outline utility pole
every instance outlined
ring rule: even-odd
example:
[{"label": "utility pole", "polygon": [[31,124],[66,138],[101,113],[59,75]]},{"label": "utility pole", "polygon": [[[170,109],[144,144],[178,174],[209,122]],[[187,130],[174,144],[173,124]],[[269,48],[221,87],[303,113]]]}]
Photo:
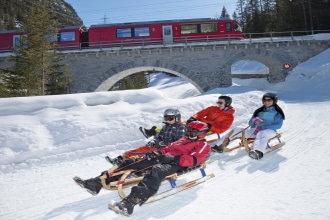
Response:
[{"label": "utility pole", "polygon": [[305,31],[307,31],[307,21],[305,7],[304,1],[306,0],[301,0],[302,5],[303,9],[304,20],[305,26]]},{"label": "utility pole", "polygon": [[308,0],[309,8],[310,21],[311,31],[313,35],[314,33],[313,28],[313,24],[312,13],[311,4],[310,0]]},{"label": "utility pole", "polygon": [[108,19],[110,19],[106,17],[106,15],[105,13],[103,19],[102,17],[103,23],[104,24],[106,24]]}]

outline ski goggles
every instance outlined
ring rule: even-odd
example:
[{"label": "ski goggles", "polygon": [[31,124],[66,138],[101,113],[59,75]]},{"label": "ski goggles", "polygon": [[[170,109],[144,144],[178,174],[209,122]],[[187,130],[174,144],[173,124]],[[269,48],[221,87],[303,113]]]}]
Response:
[{"label": "ski goggles", "polygon": [[166,115],[168,116],[164,116],[164,121],[171,121],[175,119],[175,116],[171,115]]},{"label": "ski goggles", "polygon": [[263,102],[269,102],[274,100],[270,98],[269,98],[265,98],[264,97]]},{"label": "ski goggles", "polygon": [[189,138],[193,138],[197,137],[197,136],[199,133],[200,132],[196,129],[192,128],[187,128],[186,131],[186,136]]}]

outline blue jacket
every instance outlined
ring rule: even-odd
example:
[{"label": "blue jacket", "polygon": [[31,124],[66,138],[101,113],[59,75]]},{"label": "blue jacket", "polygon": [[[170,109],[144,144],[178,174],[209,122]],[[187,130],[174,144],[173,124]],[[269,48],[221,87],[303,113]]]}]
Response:
[{"label": "blue jacket", "polygon": [[[283,123],[283,119],[282,115],[278,112],[276,110],[274,106],[272,106],[268,108],[264,107],[262,112],[259,112],[257,116],[258,117],[264,121],[260,124],[257,126],[263,130],[266,129],[270,129],[276,131],[276,130],[281,128]],[[250,120],[249,119],[249,124],[251,127],[255,127],[256,126],[252,121],[254,117],[252,116]]]}]

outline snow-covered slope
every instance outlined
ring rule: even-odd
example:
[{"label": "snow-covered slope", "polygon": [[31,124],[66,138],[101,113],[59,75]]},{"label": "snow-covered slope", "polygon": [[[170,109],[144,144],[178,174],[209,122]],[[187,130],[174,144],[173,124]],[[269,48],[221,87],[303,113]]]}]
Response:
[{"label": "snow-covered slope", "polygon": [[215,178],[193,188],[157,202],[136,207],[132,219],[186,219],[191,216],[195,219],[329,219],[330,189],[329,191],[330,173],[329,129],[330,125],[330,91],[328,87],[330,80],[330,48],[319,55],[301,64],[291,71],[285,82],[270,85],[263,79],[245,80],[234,79],[233,87],[216,89],[200,95],[193,86],[182,81],[176,77],[169,78],[161,74],[155,75],[150,88],[142,90],[65,95],[61,96],[17,98],[0,99],[0,188],[1,192],[0,207],[0,219],[127,219],[108,210],[107,205],[111,200],[120,200],[117,192],[104,190],[95,198],[73,183],[72,177],[76,175],[86,178],[97,176],[100,172],[109,168],[109,164],[103,159],[105,155],[115,156],[127,150],[145,143],[145,140],[138,130],[139,126],[161,125],[163,111],[169,107],[178,107],[184,120],[194,113],[210,105],[214,105],[220,94],[230,95],[233,99],[233,105],[236,109],[234,126],[246,126],[248,120],[255,109],[261,105],[261,95],[267,91],[277,92],[280,99],[279,103],[287,116],[281,131],[286,145],[278,151],[267,154],[261,161],[251,161],[242,148],[229,153],[211,155],[212,162],[206,170],[215,174]]}]

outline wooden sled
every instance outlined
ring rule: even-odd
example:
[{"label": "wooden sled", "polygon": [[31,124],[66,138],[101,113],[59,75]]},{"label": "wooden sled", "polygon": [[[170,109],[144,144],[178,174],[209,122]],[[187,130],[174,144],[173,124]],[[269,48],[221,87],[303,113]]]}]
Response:
[{"label": "wooden sled", "polygon": [[[245,149],[248,153],[251,151],[253,143],[254,143],[255,139],[256,138],[248,138],[246,137],[246,133],[245,131],[247,128],[233,135],[234,130],[230,131],[225,138],[221,145],[222,148],[224,152],[229,152],[239,148],[244,147]],[[283,146],[285,143],[280,140],[281,134],[282,133],[278,133],[278,134],[268,140],[268,144],[267,151],[266,153],[270,152]],[[238,139],[240,140],[237,146],[229,147],[230,142],[236,140]],[[272,140],[274,140],[277,139],[278,143],[274,144],[271,144]],[[236,137],[235,136],[240,133],[243,135]]]},{"label": "wooden sled", "polygon": [[205,141],[209,144],[212,144],[218,141],[220,137],[220,135],[216,133],[208,132],[208,134],[205,139],[207,140]]},{"label": "wooden sled", "polygon": [[[135,175],[136,171],[136,170],[131,169],[117,172],[112,172],[118,168],[119,167],[115,166],[108,170],[108,173],[112,176],[116,176],[121,175],[120,179],[117,181],[110,182],[109,184],[106,184],[106,174],[100,177],[102,186],[106,189],[109,190],[117,190],[119,195],[122,199],[126,197],[126,194],[124,193],[124,189],[127,188],[137,185],[144,177],[143,175],[137,176]],[[207,164],[211,162],[208,160],[204,162],[199,166],[192,170],[191,171],[198,169],[200,169],[201,172],[203,177],[208,176],[208,178],[211,178],[215,176],[212,174],[207,176],[204,170],[205,169]],[[168,180],[173,188],[177,188],[175,182],[179,174],[175,173],[166,177],[164,180]],[[183,188],[187,188],[187,185],[186,187]]]}]

